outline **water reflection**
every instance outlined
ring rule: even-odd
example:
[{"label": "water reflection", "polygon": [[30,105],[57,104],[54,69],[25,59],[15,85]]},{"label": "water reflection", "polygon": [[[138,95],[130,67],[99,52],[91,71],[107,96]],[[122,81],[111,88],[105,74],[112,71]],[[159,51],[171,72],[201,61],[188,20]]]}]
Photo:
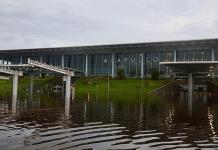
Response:
[{"label": "water reflection", "polygon": [[214,98],[209,96],[205,93],[194,92],[191,100],[186,92],[182,91],[178,92],[166,91],[162,93],[167,97],[163,98],[155,96],[149,96],[144,94],[140,89],[137,93],[126,93],[121,95],[129,95],[122,99],[119,93],[110,92],[108,96],[108,91],[102,94],[102,92],[84,93],[76,94],[74,100],[71,100],[71,105],[65,105],[63,96],[48,92],[38,95],[33,95],[31,104],[30,106],[28,94],[18,95],[18,110],[15,117],[10,114],[11,108],[11,99],[5,95],[0,95],[0,148],[3,149],[101,149],[153,149],[194,148],[217,148],[218,144],[217,131],[218,105]]}]

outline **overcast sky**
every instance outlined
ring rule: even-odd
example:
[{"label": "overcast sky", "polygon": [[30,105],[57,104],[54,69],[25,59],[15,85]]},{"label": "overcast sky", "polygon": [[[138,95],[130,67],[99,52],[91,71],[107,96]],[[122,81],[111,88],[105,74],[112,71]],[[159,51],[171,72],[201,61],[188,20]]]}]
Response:
[{"label": "overcast sky", "polygon": [[218,38],[218,0],[0,0],[0,49],[34,48],[39,47],[71,46],[82,45],[109,44],[142,42],[180,40],[210,38]]}]

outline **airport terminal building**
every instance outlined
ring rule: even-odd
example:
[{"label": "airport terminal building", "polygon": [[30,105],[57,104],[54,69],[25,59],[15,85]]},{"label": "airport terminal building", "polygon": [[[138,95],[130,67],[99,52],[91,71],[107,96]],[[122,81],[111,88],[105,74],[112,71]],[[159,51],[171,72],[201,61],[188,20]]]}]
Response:
[{"label": "airport terminal building", "polygon": [[196,40],[161,42],[138,43],[128,44],[98,45],[94,46],[61,47],[47,48],[22,49],[4,50],[0,50],[0,64],[23,64],[27,63],[28,58],[52,65],[57,66],[65,67],[75,69],[82,71],[87,76],[104,76],[111,75],[112,77],[116,76],[117,68],[124,68],[126,77],[146,77],[150,75],[151,69],[155,69],[159,71],[160,75],[168,77],[170,74],[168,66],[160,65],[159,61],[160,62],[185,61],[218,61],[218,39],[206,39],[204,40]]}]

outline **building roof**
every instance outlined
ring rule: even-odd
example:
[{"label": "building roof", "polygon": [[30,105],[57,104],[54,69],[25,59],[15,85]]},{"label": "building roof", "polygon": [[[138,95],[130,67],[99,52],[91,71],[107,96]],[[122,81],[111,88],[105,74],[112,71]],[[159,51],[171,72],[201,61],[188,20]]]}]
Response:
[{"label": "building roof", "polygon": [[154,42],[140,43],[136,43],[118,44],[100,45],[79,46],[75,46],[59,47],[37,48],[17,49],[14,49],[0,50],[0,54],[8,53],[27,52],[39,52],[60,51],[60,52],[65,51],[77,51],[82,50],[80,51],[95,50],[105,50],[109,49],[109,50],[113,49],[140,48],[148,49],[164,47],[177,47],[192,46],[203,45],[218,46],[218,39],[201,39],[197,40],[190,40],[176,41]]}]

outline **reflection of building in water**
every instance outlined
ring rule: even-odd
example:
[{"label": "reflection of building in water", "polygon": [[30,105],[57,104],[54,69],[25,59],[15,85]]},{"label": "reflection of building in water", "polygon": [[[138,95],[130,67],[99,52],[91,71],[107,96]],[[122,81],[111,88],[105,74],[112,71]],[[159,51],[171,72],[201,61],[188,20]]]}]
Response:
[{"label": "reflection of building in water", "polygon": [[214,117],[213,112],[209,106],[208,109],[208,115],[207,113],[208,116],[209,126],[211,130],[213,137],[216,137],[216,132],[214,124]]},{"label": "reflection of building in water", "polygon": [[67,67],[79,70],[85,72],[86,75],[107,75],[108,71],[112,77],[116,75],[117,68],[124,68],[126,76],[139,76],[150,75],[150,68],[155,68],[159,71],[161,75],[169,75],[169,71],[168,67],[159,64],[159,62],[174,61],[205,61],[218,60],[218,39],[211,39],[207,40],[195,40],[185,41],[163,42],[144,43],[124,44],[104,45],[92,46],[70,47],[46,48],[31,49],[9,50],[2,50],[0,53],[1,57],[0,64],[14,64],[27,63],[27,58],[29,57],[34,60],[57,66]]}]

